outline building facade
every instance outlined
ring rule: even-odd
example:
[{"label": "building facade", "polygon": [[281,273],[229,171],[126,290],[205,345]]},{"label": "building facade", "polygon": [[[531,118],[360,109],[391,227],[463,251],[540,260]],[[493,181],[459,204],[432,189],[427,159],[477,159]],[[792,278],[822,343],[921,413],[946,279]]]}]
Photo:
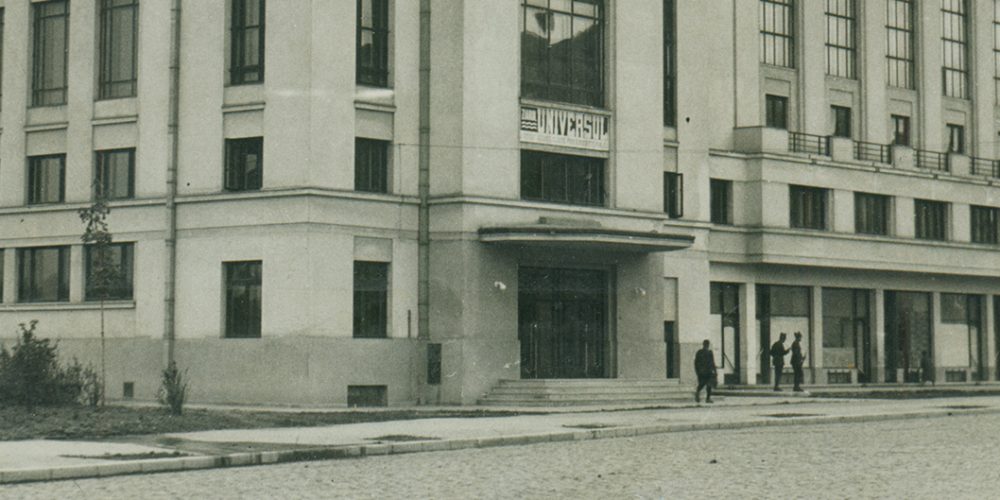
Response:
[{"label": "building facade", "polygon": [[[0,160],[0,339],[12,343],[19,324],[38,318],[40,335],[59,339],[62,355],[97,361],[103,303],[109,397],[152,399],[163,367],[172,360],[188,373],[192,401],[338,404],[473,403],[502,379],[616,378],[693,380],[693,354],[707,337],[715,348],[721,383],[770,384],[768,347],[782,333],[803,333],[808,384],[912,383],[929,355],[939,382],[996,380],[1000,305],[1000,150],[998,144],[1000,4],[991,0],[740,0],[709,2],[690,0],[284,0],[168,1],[114,0],[3,0]],[[123,276],[111,289],[93,286],[94,251],[81,243],[78,211],[99,198],[110,200],[111,257]]]}]

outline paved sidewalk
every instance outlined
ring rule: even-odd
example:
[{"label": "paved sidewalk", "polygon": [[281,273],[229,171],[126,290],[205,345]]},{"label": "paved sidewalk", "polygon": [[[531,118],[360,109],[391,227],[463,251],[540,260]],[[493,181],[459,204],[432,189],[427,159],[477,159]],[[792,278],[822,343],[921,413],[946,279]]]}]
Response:
[{"label": "paved sidewalk", "polygon": [[[314,427],[208,431],[129,438],[95,442],[41,440],[0,442],[0,483],[5,483],[277,463],[315,459],[352,458],[367,456],[571,440],[585,440],[684,431],[728,429],[761,426],[855,422],[984,413],[1000,413],[1000,396],[897,400],[840,400],[788,397],[731,397],[715,405],[673,405],[660,408],[610,408],[576,407],[548,408],[548,413],[510,417],[436,418]],[[183,457],[139,459],[144,452],[164,455],[183,453]]]}]

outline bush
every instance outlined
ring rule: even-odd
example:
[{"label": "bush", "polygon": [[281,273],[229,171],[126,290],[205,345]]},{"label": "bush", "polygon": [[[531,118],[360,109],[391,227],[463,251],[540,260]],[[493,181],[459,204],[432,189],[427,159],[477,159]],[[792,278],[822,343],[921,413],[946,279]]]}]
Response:
[{"label": "bush", "polygon": [[171,362],[168,368],[163,370],[161,384],[157,396],[160,403],[169,409],[171,415],[179,416],[182,415],[186,394],[188,384],[186,380],[186,371],[182,373],[178,370],[175,362]]},{"label": "bush", "polygon": [[0,403],[22,405],[31,408],[37,405],[69,404],[77,402],[84,384],[83,374],[85,370],[77,362],[63,370],[58,364],[57,347],[48,340],[35,337],[36,319],[27,324],[19,324],[20,335],[14,347],[8,352],[6,348],[0,348]]}]

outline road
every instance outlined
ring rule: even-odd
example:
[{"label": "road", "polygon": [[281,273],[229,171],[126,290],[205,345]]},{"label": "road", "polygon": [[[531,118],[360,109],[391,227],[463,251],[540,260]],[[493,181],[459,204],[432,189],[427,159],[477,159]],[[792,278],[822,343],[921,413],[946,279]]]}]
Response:
[{"label": "road", "polygon": [[87,480],[0,486],[0,498],[139,498],[147,500],[166,498],[702,498],[708,497],[731,498],[995,498],[1000,493],[1000,415],[979,415],[850,424],[788,426],[741,430],[686,432],[627,438],[413,454],[232,469],[223,469]]}]

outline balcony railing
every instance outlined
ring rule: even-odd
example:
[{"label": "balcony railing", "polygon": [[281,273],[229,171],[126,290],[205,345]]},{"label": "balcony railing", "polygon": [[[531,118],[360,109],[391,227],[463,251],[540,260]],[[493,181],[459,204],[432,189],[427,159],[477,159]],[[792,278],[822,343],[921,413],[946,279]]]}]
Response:
[{"label": "balcony railing", "polygon": [[891,147],[889,145],[860,141],[854,141],[854,158],[863,161],[869,161],[890,164],[892,163]]},{"label": "balcony railing", "polygon": [[829,136],[825,136],[796,132],[789,132],[789,150],[793,152],[814,154],[830,156],[830,141]]},{"label": "balcony railing", "polygon": [[916,152],[916,162],[917,168],[927,170],[942,172],[950,172],[948,157],[948,153],[944,153],[922,150],[917,149]]},{"label": "balcony railing", "polygon": [[1000,160],[995,160],[973,157],[971,160],[971,173],[974,175],[986,176],[996,178],[1000,178]]}]

